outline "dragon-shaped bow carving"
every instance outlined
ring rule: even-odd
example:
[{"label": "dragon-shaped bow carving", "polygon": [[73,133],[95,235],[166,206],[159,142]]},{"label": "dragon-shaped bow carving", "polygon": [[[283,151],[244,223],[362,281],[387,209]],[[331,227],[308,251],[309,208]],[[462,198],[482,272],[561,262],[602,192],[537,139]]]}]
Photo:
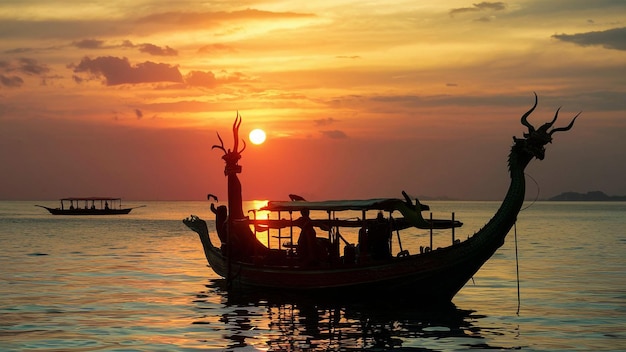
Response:
[{"label": "dragon-shaped bow carving", "polygon": [[552,126],[556,121],[561,107],[558,108],[552,121],[545,123],[538,128],[536,128],[528,122],[527,118],[536,108],[538,101],[537,94],[534,92],[535,99],[534,104],[521,118],[521,123],[528,128],[528,132],[523,134],[524,138],[520,139],[514,137],[514,140],[517,145],[524,148],[530,154],[540,160],[542,160],[545,156],[545,145],[552,142],[552,135],[556,132],[563,131],[567,131],[571,129],[580,112],[576,115],[568,125],[564,127],[553,128]]},{"label": "dragon-shaped bow carving", "polygon": [[238,150],[239,144],[239,138],[238,134],[242,119],[238,112],[237,112],[235,120],[233,124],[234,146],[232,152],[229,148],[228,150],[224,147],[224,143],[218,131],[217,135],[221,145],[213,145],[212,149],[216,148],[222,150],[225,154],[221,157],[226,163],[224,174],[227,175],[231,173],[241,173],[241,166],[237,164],[241,157],[241,153],[245,150],[246,146],[245,140],[242,139],[243,144],[243,148],[240,150]]}]

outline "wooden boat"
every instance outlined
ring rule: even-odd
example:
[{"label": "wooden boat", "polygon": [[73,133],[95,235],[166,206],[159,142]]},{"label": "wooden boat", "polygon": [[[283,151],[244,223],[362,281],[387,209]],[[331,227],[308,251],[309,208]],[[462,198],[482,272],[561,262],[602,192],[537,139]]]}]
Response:
[{"label": "wooden boat", "polygon": [[[454,220],[426,220],[421,214],[426,208],[418,200],[412,201],[403,191],[404,199],[376,199],[353,201],[308,202],[301,200],[278,202],[270,202],[259,210],[289,215],[289,219],[258,219],[245,216],[242,208],[241,187],[237,174],[242,171],[238,162],[245,147],[238,149],[238,130],[242,119],[238,114],[233,125],[234,148],[226,150],[219,135],[220,144],[212,147],[222,150],[228,185],[228,207],[211,205],[211,209],[216,215],[216,229],[221,243],[219,247],[212,243],[206,222],[193,214],[182,221],[199,235],[208,263],[217,274],[225,278],[232,289],[252,287],[268,290],[287,290],[310,294],[351,295],[355,296],[425,298],[430,301],[449,302],[503,243],[507,234],[514,224],[523,203],[525,194],[524,170],[532,159],[544,159],[545,145],[552,142],[553,133],[571,129],[578,115],[566,127],[552,128],[558,116],[558,109],[552,121],[535,128],[526,119],[538,105],[535,94],[535,104],[521,117],[521,122],[528,130],[521,139],[514,137],[508,160],[511,182],[507,193],[499,209],[483,228],[464,240],[454,239],[449,246],[435,249],[428,247],[414,253],[400,247],[397,253],[390,253],[389,237],[392,231],[398,232],[413,227],[424,229],[459,227],[461,223]],[[385,239],[374,246],[370,243],[366,246],[363,240],[353,244],[342,242],[341,229],[358,226],[365,236],[373,236],[378,220],[365,218],[368,211],[386,212]],[[256,232],[282,228],[291,236],[294,226],[301,231],[298,244],[290,237],[291,241],[276,248],[269,248],[259,241]],[[328,214],[326,220],[307,216],[293,220],[292,213],[301,211],[305,212],[320,211]],[[357,220],[343,219],[336,214],[344,211],[359,211],[363,215]],[[314,241],[301,239],[311,238],[311,228],[328,233],[323,240],[313,234]],[[345,244],[343,254],[339,253],[341,244]]]},{"label": "wooden boat", "polygon": [[122,202],[121,198],[101,197],[72,197],[60,199],[60,208],[52,208],[40,205],[34,205],[38,207],[44,208],[54,215],[118,215],[130,213],[132,209],[143,207],[144,206],[129,208],[122,208]]}]

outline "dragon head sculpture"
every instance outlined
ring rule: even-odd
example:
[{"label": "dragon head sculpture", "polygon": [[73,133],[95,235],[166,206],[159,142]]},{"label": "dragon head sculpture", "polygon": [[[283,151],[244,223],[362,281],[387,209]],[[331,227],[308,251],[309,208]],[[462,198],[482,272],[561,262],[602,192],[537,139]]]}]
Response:
[{"label": "dragon head sculpture", "polygon": [[242,119],[238,112],[237,113],[235,120],[233,124],[234,146],[233,150],[225,149],[223,141],[218,131],[217,135],[221,145],[213,145],[212,149],[216,148],[221,150],[225,153],[221,158],[226,162],[225,171],[224,170],[225,175],[241,173],[241,166],[237,164],[241,157],[241,153],[245,150],[246,146],[245,140],[242,139],[243,144],[243,148],[240,150],[238,150],[239,142],[239,138],[238,134]]},{"label": "dragon head sculpture", "polygon": [[563,131],[567,131],[571,129],[576,119],[580,115],[580,111],[566,127],[552,128],[553,124],[556,122],[560,108],[558,108],[552,121],[545,123],[538,128],[536,128],[528,122],[527,117],[535,110],[538,101],[537,94],[534,92],[535,100],[534,104],[521,118],[521,123],[528,128],[528,132],[523,134],[523,138],[519,138],[513,137],[516,147],[520,148],[529,155],[543,161],[545,154],[545,145],[552,142],[552,135],[556,132]]}]

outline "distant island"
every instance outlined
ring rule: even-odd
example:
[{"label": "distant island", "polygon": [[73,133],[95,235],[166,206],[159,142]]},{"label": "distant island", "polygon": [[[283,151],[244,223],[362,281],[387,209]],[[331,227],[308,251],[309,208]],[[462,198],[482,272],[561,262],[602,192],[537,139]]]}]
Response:
[{"label": "distant island", "polygon": [[548,199],[550,201],[626,201],[626,196],[610,196],[600,191],[593,191],[585,193],[566,192]]}]

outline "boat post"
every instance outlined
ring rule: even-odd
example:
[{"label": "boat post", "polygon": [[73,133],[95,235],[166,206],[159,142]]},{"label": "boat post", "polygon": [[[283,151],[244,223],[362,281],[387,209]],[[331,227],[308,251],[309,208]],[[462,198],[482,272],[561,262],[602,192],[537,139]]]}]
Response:
[{"label": "boat post", "polygon": [[430,249],[433,250],[433,215],[431,211],[430,214]]},{"label": "boat post", "polygon": [[361,229],[363,232],[363,237],[365,241],[363,242],[368,243],[368,238],[367,227],[366,214],[366,210],[362,210],[362,227],[359,231],[358,239],[359,249],[358,259],[360,262],[365,261],[367,261],[367,256],[369,256],[369,250],[368,246],[363,246],[363,243],[361,243]]},{"label": "boat post", "polygon": [[[268,249],[271,248],[270,243],[271,239],[270,232],[270,226],[268,225],[267,230],[267,237]],[[270,215],[268,212],[267,216],[267,220],[269,225],[270,221]],[[280,248],[280,241],[279,243],[279,250]]]},{"label": "boat post", "polygon": [[[282,229],[280,226],[278,229],[278,233],[279,249],[282,249]],[[277,213],[279,221],[281,218],[281,212],[279,211]],[[269,227],[268,229],[268,234],[269,232]]]},{"label": "boat post", "polygon": [[[327,210],[327,212],[329,223],[328,238],[332,245],[333,241],[332,236],[332,226],[330,225],[332,222],[331,210]],[[337,240],[338,242],[338,239]]]},{"label": "boat post", "polygon": [[455,227],[454,225],[455,221],[455,212],[452,212],[452,244],[456,243],[455,242]]},{"label": "boat post", "polygon": [[[404,251],[402,245],[399,229],[396,228],[396,232],[398,243],[399,249],[400,249],[399,253],[405,252]],[[392,240],[393,236],[393,228],[391,228],[391,224],[396,220],[392,218],[392,213],[390,210],[389,215],[389,226],[390,226],[388,230],[391,231],[392,235],[390,237]],[[394,253],[392,251],[392,241],[390,241],[390,253]]]},{"label": "boat post", "polygon": [[231,232],[233,229],[233,221],[230,217],[230,211],[229,213],[229,217],[227,220],[227,231],[226,235],[227,253],[227,267],[226,280],[227,288],[229,292],[232,287],[231,264],[231,256],[232,252],[231,245]]},{"label": "boat post", "polygon": [[293,240],[293,216],[292,211],[289,211],[290,223],[290,235],[289,233],[290,239],[290,243],[292,246],[294,245]]}]

